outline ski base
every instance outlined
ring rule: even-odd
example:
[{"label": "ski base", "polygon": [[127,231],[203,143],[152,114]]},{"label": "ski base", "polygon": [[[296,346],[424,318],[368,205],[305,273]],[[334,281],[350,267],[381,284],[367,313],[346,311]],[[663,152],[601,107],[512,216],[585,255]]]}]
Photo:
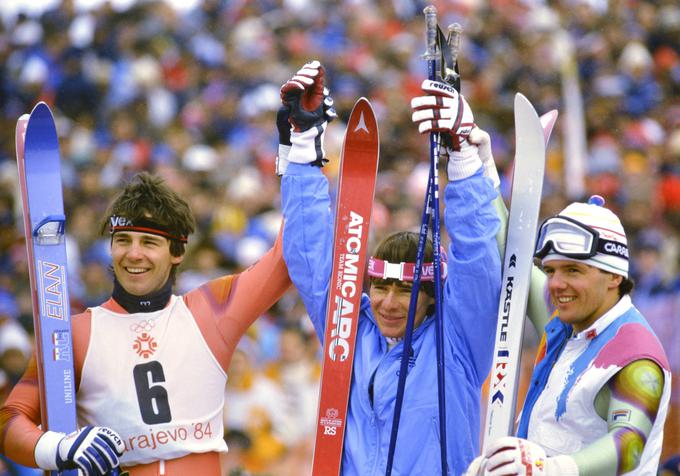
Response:
[{"label": "ski base", "polygon": [[483,442],[484,450],[499,437],[513,435],[517,391],[524,326],[533,260],[534,244],[537,229],[545,167],[546,144],[556,118],[556,111],[544,117],[545,126],[526,97],[517,92],[514,103],[516,138],[516,148],[506,246],[503,262],[502,278],[497,327],[489,387],[489,393]]},{"label": "ski base", "polygon": [[[76,430],[75,377],[73,359],[69,298],[67,282],[65,231],[59,146],[55,123],[49,107],[40,101],[29,115],[24,115],[17,121],[16,138],[17,159],[23,207],[25,237],[29,262],[29,276],[32,294],[40,393],[42,429],[70,433]],[[78,471],[64,471],[62,475],[76,475]]]},{"label": "ski base", "polygon": [[333,265],[324,340],[324,353],[312,474],[316,476],[339,475],[342,459],[344,432],[346,427],[348,403],[362,291],[363,277],[367,259],[367,245],[379,155],[379,138],[376,118],[370,103],[364,98],[359,98],[350,115],[343,146],[336,207]]}]

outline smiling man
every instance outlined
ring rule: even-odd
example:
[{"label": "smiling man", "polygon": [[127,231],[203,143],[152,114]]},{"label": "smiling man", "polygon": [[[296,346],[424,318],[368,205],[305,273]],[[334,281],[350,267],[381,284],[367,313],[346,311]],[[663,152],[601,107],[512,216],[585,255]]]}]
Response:
[{"label": "smiling man", "polygon": [[634,306],[629,295],[634,285],[628,277],[629,259],[626,234],[617,216],[605,207],[602,197],[595,196],[587,203],[573,203],[556,216],[546,219],[539,231],[535,254],[548,278],[548,291],[557,316],[546,325],[516,437],[506,437],[491,443],[484,455],[476,459],[468,470],[467,475],[491,475],[599,476],[625,474],[656,475],[669,399],[671,374],[664,350],[644,318]]},{"label": "smiling man", "polygon": [[79,430],[70,435],[39,429],[40,409],[35,359],[0,411],[0,450],[15,462],[48,470],[80,469],[87,476],[105,474],[119,463],[132,476],[221,475],[219,453],[227,450],[223,437],[222,416],[227,370],[236,345],[246,329],[290,287],[279,238],[272,249],[255,264],[240,274],[219,277],[181,296],[171,293],[177,269],[183,260],[188,236],[194,231],[194,218],[186,202],[157,177],[142,172],[128,184],[110,206],[102,231],[110,234],[114,289],[109,300],[74,317],[72,322]]},{"label": "smiling man", "polygon": [[[452,147],[442,146],[442,152],[448,155],[447,171],[449,180],[443,193],[446,229],[453,243],[448,249],[448,273],[443,279],[444,350],[446,355],[447,455],[450,474],[461,474],[476,453],[478,448],[481,386],[490,370],[500,288],[500,259],[495,237],[500,225],[492,202],[496,196],[492,180],[484,176],[477,146],[467,140],[473,125],[472,113],[466,101],[452,88],[442,83],[426,81],[423,85],[423,96],[412,99],[413,119],[422,134],[435,129],[451,140]],[[362,295],[345,432],[341,474],[345,476],[385,475],[396,398],[399,372],[419,238],[416,232],[397,232],[381,242],[368,262],[369,292]],[[306,65],[281,89],[284,105],[289,106],[292,145],[287,158],[290,163],[282,178],[283,235],[284,255],[290,275],[302,298],[320,340],[324,340],[328,297],[331,282],[333,232],[327,179],[320,167],[323,163],[322,149],[318,146],[326,124],[321,104],[323,97],[323,70],[318,61]],[[441,474],[435,320],[433,316],[435,284],[431,265],[433,257],[432,243],[428,243],[425,252],[419,299],[416,307],[412,350],[394,458],[393,474],[416,476],[433,476]],[[316,97],[315,110],[301,110],[300,104]],[[442,89],[450,91],[450,96],[442,97]],[[305,121],[306,127],[296,128]]]}]

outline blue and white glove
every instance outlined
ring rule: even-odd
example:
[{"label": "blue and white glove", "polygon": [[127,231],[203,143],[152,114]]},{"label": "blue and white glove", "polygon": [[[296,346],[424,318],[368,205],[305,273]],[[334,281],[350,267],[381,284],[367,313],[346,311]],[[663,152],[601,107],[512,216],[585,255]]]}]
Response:
[{"label": "blue and white glove", "polygon": [[447,83],[429,80],[425,80],[420,87],[426,95],[413,98],[411,102],[412,114],[412,120],[417,124],[421,134],[433,132],[439,132],[442,139],[439,150],[441,157],[448,157],[447,171],[450,180],[457,180],[465,178],[474,174],[482,164],[476,146],[469,141],[469,135],[475,126],[473,114],[465,98],[452,86]]},{"label": "blue and white glove", "polygon": [[72,469],[79,469],[79,475],[92,476],[103,476],[119,466],[119,457],[123,454],[124,446],[121,438],[116,432],[107,427],[87,426],[68,435],[59,432],[49,431],[43,434],[37,443],[34,452],[36,463],[41,469],[62,471]]},{"label": "blue and white glove", "polygon": [[547,457],[545,450],[539,445],[524,439],[513,437],[503,437],[493,442],[483,456],[476,458],[469,466],[464,476],[578,476],[579,471],[574,459],[567,455],[563,455],[552,457]]},{"label": "blue and white glove", "polygon": [[281,87],[280,94],[283,105],[277,115],[277,125],[279,132],[279,151],[277,159],[277,174],[282,175],[285,171],[289,162],[308,164],[323,166],[326,161],[323,145],[324,134],[328,123],[334,119],[337,115],[333,106],[333,101],[324,85],[325,70],[319,61],[315,60],[306,64],[289,80]]}]

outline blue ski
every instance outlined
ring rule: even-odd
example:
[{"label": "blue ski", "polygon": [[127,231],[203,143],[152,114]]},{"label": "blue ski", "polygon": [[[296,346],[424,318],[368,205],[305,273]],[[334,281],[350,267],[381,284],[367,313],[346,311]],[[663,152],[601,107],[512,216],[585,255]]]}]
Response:
[{"label": "blue ski", "polygon": [[[34,108],[30,115],[24,115],[17,121],[16,136],[16,148],[24,217],[24,227],[29,263],[29,271],[33,308],[40,393],[42,429],[70,433],[76,430],[75,376],[74,372],[69,299],[67,281],[67,264],[65,244],[65,219],[63,204],[59,146],[55,124],[50,108],[43,102],[39,102]],[[77,470],[61,472],[61,474],[77,475]]]}]

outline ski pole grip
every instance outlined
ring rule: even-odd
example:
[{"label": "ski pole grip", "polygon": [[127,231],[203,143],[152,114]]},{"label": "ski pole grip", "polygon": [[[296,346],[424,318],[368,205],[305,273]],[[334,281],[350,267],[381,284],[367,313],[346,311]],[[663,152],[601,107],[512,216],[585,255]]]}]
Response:
[{"label": "ski pole grip", "polygon": [[453,61],[455,65],[460,49],[462,32],[463,30],[462,26],[458,23],[453,23],[448,26],[448,43],[450,48]]},{"label": "ski pole grip", "polygon": [[437,19],[437,10],[435,6],[429,5],[423,10],[426,22],[426,51],[423,58],[428,61],[432,61],[436,60]]}]

